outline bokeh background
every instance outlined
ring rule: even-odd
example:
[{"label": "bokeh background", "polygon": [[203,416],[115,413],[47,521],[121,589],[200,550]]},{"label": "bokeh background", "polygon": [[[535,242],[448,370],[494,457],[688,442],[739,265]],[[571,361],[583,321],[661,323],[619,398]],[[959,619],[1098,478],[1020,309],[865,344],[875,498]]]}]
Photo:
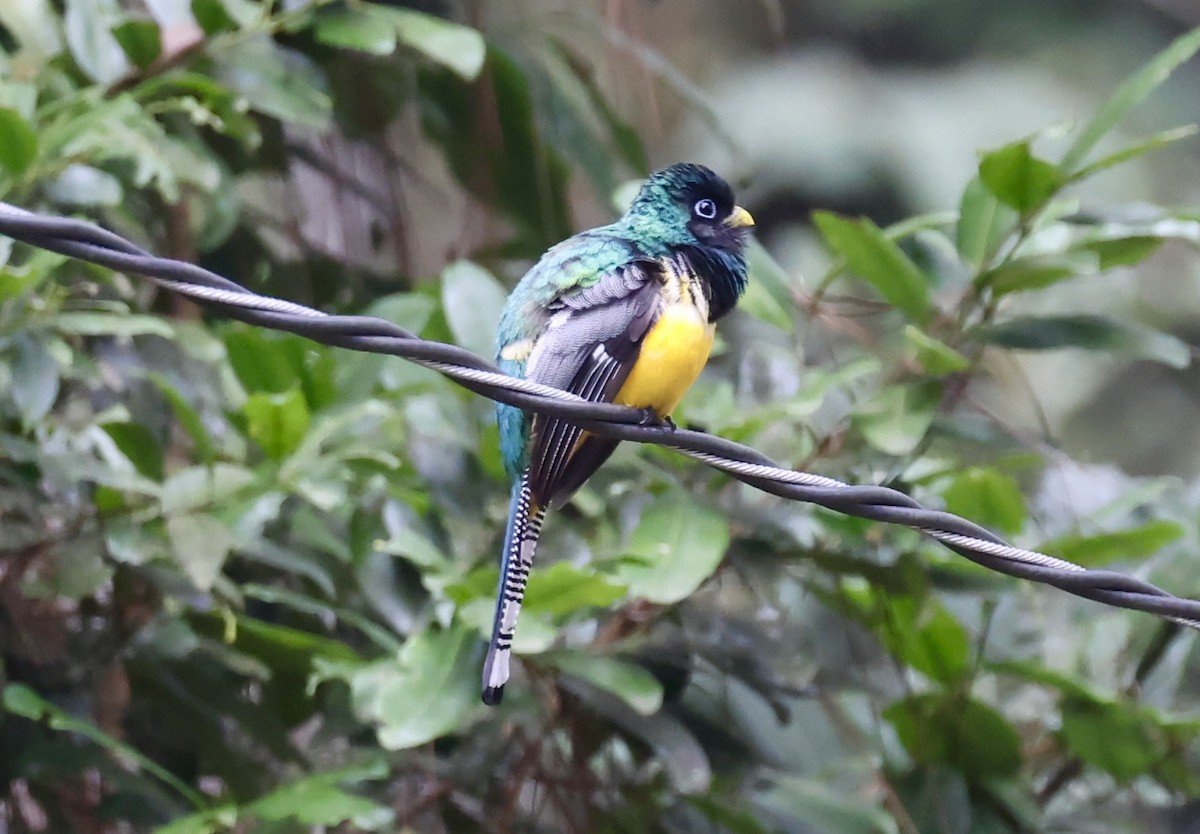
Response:
[{"label": "bokeh background", "polygon": [[[1200,663],[1190,630],[992,574],[911,533],[773,499],[659,449],[624,448],[547,528],[521,626],[519,668],[502,709],[484,709],[477,689],[507,499],[490,404],[401,361],[334,350],[223,320],[142,281],[0,241],[0,832],[699,832],[734,833],[1200,832]],[[1190,0],[694,0],[339,2],[228,0],[0,0],[0,200],[94,220],[161,254],[201,263],[251,288],[335,312],[370,313],[487,355],[505,292],[547,245],[613,216],[649,169],[688,158],[724,173],[758,221],[751,292],[721,327],[719,350],[676,419],[757,447],[783,463],[856,483],[884,483],[984,524],[1022,546],[1148,579],[1187,597],[1200,594],[1200,376],[1192,362],[1200,336],[1200,144],[1187,126],[1200,120],[1200,7]],[[1083,147],[1094,114],[1114,114]],[[1146,83],[1120,86],[1152,59]]]}]

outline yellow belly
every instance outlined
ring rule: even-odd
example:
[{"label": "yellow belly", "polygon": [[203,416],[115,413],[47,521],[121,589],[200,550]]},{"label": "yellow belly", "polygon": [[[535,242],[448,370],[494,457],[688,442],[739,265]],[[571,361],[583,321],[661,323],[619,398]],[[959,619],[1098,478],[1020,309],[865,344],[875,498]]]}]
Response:
[{"label": "yellow belly", "polygon": [[711,351],[715,329],[694,305],[680,302],[668,306],[644,339],[638,358],[628,378],[615,397],[615,403],[641,408],[652,408],[660,418],[670,415],[701,372]]}]

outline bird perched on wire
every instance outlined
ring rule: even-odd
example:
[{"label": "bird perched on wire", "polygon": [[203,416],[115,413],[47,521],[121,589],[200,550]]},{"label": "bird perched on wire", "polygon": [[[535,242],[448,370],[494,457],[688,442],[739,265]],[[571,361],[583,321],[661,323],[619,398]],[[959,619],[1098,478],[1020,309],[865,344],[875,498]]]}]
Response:
[{"label": "bird perched on wire", "polygon": [[[712,346],[715,322],[733,308],[748,283],[743,243],[754,222],[749,212],[736,204],[729,184],[703,165],[680,163],[651,174],[624,215],[616,223],[577,234],[549,249],[516,286],[503,309],[497,337],[497,362],[506,373],[574,393],[587,400],[651,409],[661,419],[667,419],[704,367]],[[504,544],[493,631],[483,671],[483,702],[499,704],[510,673],[510,656],[517,621],[546,509],[562,506],[610,455],[618,442],[591,435],[567,422],[500,404],[497,409],[502,457],[514,482]]]}]

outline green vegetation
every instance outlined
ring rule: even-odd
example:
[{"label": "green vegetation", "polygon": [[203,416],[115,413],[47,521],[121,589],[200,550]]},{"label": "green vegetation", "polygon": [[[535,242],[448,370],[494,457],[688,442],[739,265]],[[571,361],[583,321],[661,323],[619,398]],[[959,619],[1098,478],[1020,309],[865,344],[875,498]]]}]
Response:
[{"label": "green vegetation", "polygon": [[[478,703],[478,668],[491,614],[507,495],[490,404],[398,359],[351,353],[209,317],[140,281],[0,239],[0,830],[15,832],[693,832],[976,832],[1142,830],[1200,796],[1200,672],[1194,635],[1145,615],[1116,611],[993,575],[914,533],[777,501],[660,448],[623,448],[547,529],[518,635],[519,671],[499,711]],[[584,43],[618,43],[691,107],[702,106],[665,60],[599,17],[552,19],[542,28],[496,22],[448,23],[441,5],[211,0],[159,4],[155,20],[112,0],[0,3],[0,199],[33,209],[90,217],[161,254],[199,261],[254,289],[335,311],[381,315],[423,335],[487,353],[505,291],[527,260],[577,227],[572,205],[612,202],[622,183],[647,171],[641,128],[625,121]],[[1028,136],[984,153],[955,210],[884,225],[824,210],[811,216],[829,254],[825,275],[800,276],[756,248],[753,286],[716,359],[676,418],[848,482],[886,482],[1028,545],[1088,565],[1127,568],[1183,595],[1194,595],[1200,494],[1193,484],[1107,473],[1112,493],[1067,518],[1043,476],[1063,453],[992,418],[976,396],[1025,351],[1101,351],[1112,364],[1187,369],[1195,349],[1152,317],[1040,308],[1051,288],[1138,265],[1173,241],[1200,241],[1200,215],[1163,206],[1090,204],[1079,184],[1193,134],[1181,127],[1121,145],[1112,132],[1200,47],[1196,30],[1179,38],[1069,134]],[[833,360],[801,357],[807,332],[841,333]]]}]

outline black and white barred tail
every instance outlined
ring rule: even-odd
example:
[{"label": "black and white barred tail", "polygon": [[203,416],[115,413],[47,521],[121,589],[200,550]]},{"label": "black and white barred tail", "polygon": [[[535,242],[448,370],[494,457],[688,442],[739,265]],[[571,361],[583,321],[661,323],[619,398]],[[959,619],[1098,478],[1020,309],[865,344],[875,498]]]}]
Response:
[{"label": "black and white barred tail", "polygon": [[483,703],[493,706],[501,703],[504,687],[510,676],[511,650],[517,622],[546,509],[533,506],[527,474],[513,488],[502,558],[500,577],[492,635],[483,669],[482,688]]}]

